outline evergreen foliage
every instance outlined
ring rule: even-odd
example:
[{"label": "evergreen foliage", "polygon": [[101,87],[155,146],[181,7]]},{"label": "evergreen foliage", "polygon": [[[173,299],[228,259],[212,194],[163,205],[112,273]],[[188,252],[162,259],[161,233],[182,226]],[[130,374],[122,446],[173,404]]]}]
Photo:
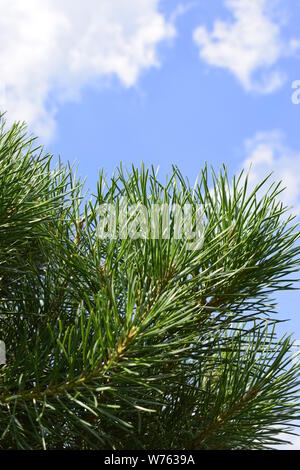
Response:
[{"label": "evergreen foliage", "polygon": [[[281,432],[293,432],[293,421],[299,417],[299,366],[293,357],[293,340],[287,336],[279,339],[276,333],[278,320],[273,295],[278,291],[294,288],[290,277],[299,267],[298,228],[278,199],[282,185],[270,185],[266,179],[253,190],[247,190],[247,178],[242,174],[230,181],[224,168],[218,175],[204,168],[194,189],[175,167],[165,184],[161,184],[153,169],[134,168],[128,173],[120,167],[109,182],[100,174],[96,194],[88,200],[72,169],[61,164],[54,168],[51,157],[35,144],[23,125],[15,124],[8,129],[2,115],[0,138],[0,338],[7,345],[7,364],[0,367],[0,449],[269,449],[281,441]],[[204,204],[205,241],[201,249],[187,250],[187,240],[160,236],[156,239],[124,239],[102,240],[97,235],[100,204],[111,203],[117,206],[125,195],[130,204],[141,202],[148,208],[155,203]]]}]

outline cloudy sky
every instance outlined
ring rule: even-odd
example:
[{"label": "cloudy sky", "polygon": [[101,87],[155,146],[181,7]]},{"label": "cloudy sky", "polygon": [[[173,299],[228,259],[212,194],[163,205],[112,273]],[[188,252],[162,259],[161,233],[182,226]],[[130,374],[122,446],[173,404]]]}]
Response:
[{"label": "cloudy sky", "polygon": [[[287,188],[284,199],[300,215],[300,0],[84,0],[0,0],[1,15],[0,20],[0,109],[7,110],[9,120],[26,120],[32,132],[37,134],[50,152],[61,155],[63,160],[78,161],[80,174],[88,177],[88,187],[95,188],[98,169],[103,167],[109,175],[120,161],[126,164],[145,162],[160,167],[161,176],[169,171],[171,163],[176,163],[192,181],[206,161],[217,169],[224,162],[232,173],[252,164],[251,179],[255,182],[272,171],[277,179],[282,179]],[[284,294],[279,298],[281,316],[291,318],[288,328],[300,339],[300,323],[297,306],[298,294]]]}]

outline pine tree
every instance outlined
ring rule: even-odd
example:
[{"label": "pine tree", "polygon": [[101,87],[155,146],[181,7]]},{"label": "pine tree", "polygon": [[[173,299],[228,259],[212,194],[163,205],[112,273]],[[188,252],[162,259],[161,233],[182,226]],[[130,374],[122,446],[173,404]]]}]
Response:
[{"label": "pine tree", "polygon": [[[6,125],[2,115],[0,134],[0,339],[6,344],[6,364],[0,367],[0,449],[266,449],[282,442],[281,433],[292,433],[294,420],[299,417],[299,366],[293,355],[293,340],[288,336],[278,337],[278,320],[274,298],[275,292],[295,288],[290,276],[299,269],[298,227],[280,200],[281,184],[275,185],[265,180],[253,189],[248,188],[247,174],[230,180],[224,167],[218,175],[204,167],[196,186],[192,187],[176,167],[163,185],[154,170],[134,167],[126,173],[121,165],[109,182],[100,172],[96,194],[88,197],[71,167],[53,161],[20,124]],[[155,204],[203,206],[204,239],[202,245],[191,250],[185,237],[175,237],[174,212],[170,219],[170,237],[165,237],[160,224],[157,238],[100,237],[98,231],[103,204],[111,204],[119,210],[126,197],[129,207],[139,203],[150,209]]]}]

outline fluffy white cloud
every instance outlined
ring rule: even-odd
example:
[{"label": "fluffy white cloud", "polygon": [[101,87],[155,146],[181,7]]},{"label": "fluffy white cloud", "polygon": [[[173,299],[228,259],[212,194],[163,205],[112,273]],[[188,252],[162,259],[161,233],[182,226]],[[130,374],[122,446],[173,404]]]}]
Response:
[{"label": "fluffy white cloud", "polygon": [[292,37],[286,45],[281,34],[281,25],[276,23],[272,18],[271,10],[272,6],[272,0],[224,0],[226,8],[230,10],[233,17],[233,21],[226,21],[216,20],[212,31],[210,32],[203,26],[199,26],[194,32],[194,41],[198,46],[201,59],[211,65],[228,69],[234,74],[247,91],[254,91],[262,93],[271,93],[282,85],[285,78],[284,74],[275,66],[281,56],[296,53],[299,48],[299,40]]},{"label": "fluffy white cloud", "polygon": [[143,69],[160,66],[157,54],[157,46],[161,41],[173,38],[175,31],[172,22],[168,22],[159,11],[159,0],[87,0],[25,0],[0,0],[0,101],[0,108],[5,108],[9,113],[9,118],[25,120],[44,138],[50,137],[54,131],[56,106],[59,100],[76,98],[83,86],[115,74],[126,87],[134,85]]},{"label": "fluffy white cloud", "polygon": [[300,152],[295,151],[285,146],[283,136],[279,131],[259,133],[252,138],[246,141],[246,145],[247,157],[241,166],[247,171],[250,169],[249,176],[249,181],[251,188],[271,173],[274,173],[269,181],[282,181],[283,185],[286,189],[280,196],[281,200],[289,206],[293,206],[293,213],[300,215]]}]

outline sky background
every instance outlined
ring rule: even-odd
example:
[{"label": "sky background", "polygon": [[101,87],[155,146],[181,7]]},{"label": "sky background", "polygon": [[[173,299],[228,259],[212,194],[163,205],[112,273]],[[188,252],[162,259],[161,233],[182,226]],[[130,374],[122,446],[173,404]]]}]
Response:
[{"label": "sky background", "polygon": [[[27,120],[31,132],[37,133],[48,150],[66,161],[77,162],[80,176],[87,176],[87,186],[93,191],[96,187],[98,171],[102,167],[109,176],[121,161],[126,165],[145,163],[160,168],[161,178],[170,171],[172,162],[178,164],[183,173],[193,181],[206,161],[217,169],[225,162],[231,175],[252,164],[252,182],[258,181],[273,170],[275,179],[282,179],[287,188],[284,201],[293,206],[295,214],[300,214],[300,0],[84,0],[43,0],[0,0],[0,9],[6,13],[0,17],[0,109],[8,111],[7,120]],[[291,320],[284,328],[300,339],[299,293],[286,293],[278,297],[280,315]]]}]

